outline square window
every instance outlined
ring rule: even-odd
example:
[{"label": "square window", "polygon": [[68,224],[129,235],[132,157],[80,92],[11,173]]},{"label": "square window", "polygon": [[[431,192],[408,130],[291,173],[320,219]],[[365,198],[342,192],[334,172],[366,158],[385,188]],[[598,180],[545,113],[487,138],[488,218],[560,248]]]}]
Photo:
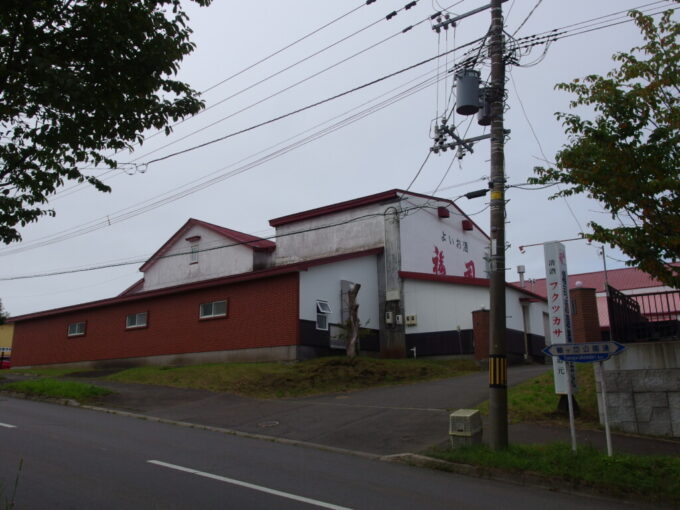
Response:
[{"label": "square window", "polygon": [[319,313],[317,314],[316,325],[316,329],[319,330],[326,331],[329,329],[328,322],[328,318],[327,314]]},{"label": "square window", "polygon": [[200,304],[199,311],[199,318],[203,319],[204,318],[221,317],[226,316],[227,310],[227,304],[226,300],[222,300],[206,303]]},{"label": "square window", "polygon": [[86,326],[86,322],[78,322],[74,323],[70,323],[68,326],[67,334],[69,337],[76,336],[81,336],[85,335]]},{"label": "square window", "polygon": [[140,313],[130,314],[126,316],[126,329],[145,327],[147,324],[147,312],[138,312]]},{"label": "square window", "polygon": [[319,300],[316,301],[317,312],[319,313],[328,314],[332,313],[330,306],[327,301]]},{"label": "square window", "polygon": [[316,329],[323,331],[329,331],[329,326],[328,315],[332,312],[331,308],[327,301],[321,300],[316,300]]}]

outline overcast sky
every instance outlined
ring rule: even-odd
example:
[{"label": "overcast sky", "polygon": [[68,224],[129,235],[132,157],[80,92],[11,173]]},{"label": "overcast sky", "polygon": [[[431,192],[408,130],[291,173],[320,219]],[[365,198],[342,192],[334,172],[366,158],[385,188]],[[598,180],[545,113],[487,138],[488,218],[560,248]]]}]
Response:
[{"label": "overcast sky", "polygon": [[[115,296],[141,277],[138,267],[190,217],[260,236],[273,235],[268,219],[410,184],[431,146],[430,126],[450,98],[451,79],[423,89],[342,127],[333,125],[437,74],[435,61],[299,114],[194,151],[149,165],[145,172],[96,170],[114,190],[106,195],[85,186],[69,185],[51,201],[57,215],[21,229],[24,241],[0,248],[0,296],[6,310],[16,315]],[[405,6],[407,0],[379,0],[368,6],[361,1],[263,0],[256,2],[215,0],[207,9],[188,4],[196,51],[183,62],[179,77],[201,92],[223,81],[202,96],[211,109],[177,126],[170,137],[155,136],[133,153],[118,154],[120,163],[142,163],[235,132],[345,91],[484,36],[491,16],[488,10],[461,21],[456,28],[438,36],[424,20],[435,11],[453,4],[449,11],[458,15],[486,4],[486,0],[448,1],[420,0],[416,6],[386,21],[386,15]],[[551,160],[567,139],[553,113],[568,110],[569,94],[554,90],[554,84],[593,73],[604,74],[613,67],[612,53],[628,50],[642,39],[633,23],[627,23],[561,39],[548,46],[537,46],[508,69],[506,128],[512,130],[505,152],[508,184],[524,184],[544,157]],[[518,246],[577,237],[591,221],[613,224],[599,204],[584,197],[548,201],[551,190],[508,189],[507,280],[517,280],[516,265],[525,264],[527,279],[544,277],[542,248],[537,246],[520,253]],[[612,0],[509,0],[503,5],[507,32],[513,34],[537,5],[515,37],[530,36],[643,5],[645,9],[669,6],[671,2]],[[489,174],[489,144],[483,140],[463,160],[454,162],[436,194],[450,199],[483,187]],[[578,241],[566,243],[569,273],[600,271],[603,265],[596,246]],[[431,156],[411,190],[428,194],[437,188],[454,156],[449,152]],[[488,232],[489,216],[486,198],[462,199],[456,203]],[[134,261],[140,262],[100,270],[18,280],[6,278]],[[231,76],[343,15],[342,19],[237,76]],[[217,176],[226,177],[182,198],[173,195]],[[608,248],[607,268],[623,267],[624,255]],[[89,226],[93,231],[56,242],[54,237]],[[330,126],[338,128],[317,139],[290,146]],[[281,149],[291,149],[278,157],[244,167]],[[473,121],[466,136],[482,135],[485,131]],[[449,55],[449,67],[463,55],[467,47]],[[468,129],[467,118],[455,116],[462,132]],[[342,42],[310,59],[305,58],[345,38]],[[488,64],[479,70],[488,78]],[[227,172],[244,170],[228,178]]]}]

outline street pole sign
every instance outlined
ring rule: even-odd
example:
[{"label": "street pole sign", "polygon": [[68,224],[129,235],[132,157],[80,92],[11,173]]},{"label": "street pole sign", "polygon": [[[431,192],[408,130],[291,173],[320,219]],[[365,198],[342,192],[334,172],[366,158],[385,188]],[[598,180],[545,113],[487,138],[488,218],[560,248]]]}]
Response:
[{"label": "street pole sign", "polygon": [[[544,251],[546,274],[546,293],[549,317],[549,335],[546,335],[546,344],[561,343],[573,343],[572,335],[568,283],[565,246],[559,242],[544,243]],[[557,357],[553,357],[554,384],[556,394],[567,395],[569,383],[571,380],[571,393],[575,392],[575,375],[573,371],[573,367]]]},{"label": "street pole sign", "polygon": [[608,416],[605,379],[603,362],[609,359],[613,356],[621,353],[626,347],[620,343],[615,341],[610,341],[606,342],[592,342],[576,344],[572,343],[552,344],[542,350],[544,353],[550,356],[554,359],[559,359],[568,364],[575,362],[582,363],[589,363],[598,362],[600,385],[601,385],[602,407],[605,427],[607,450],[608,456],[611,457],[613,453]]},{"label": "street pole sign", "polygon": [[614,341],[607,342],[570,343],[552,344],[543,349],[544,354],[560,359],[565,362],[590,363],[594,362],[605,361],[624,350],[626,346]]}]

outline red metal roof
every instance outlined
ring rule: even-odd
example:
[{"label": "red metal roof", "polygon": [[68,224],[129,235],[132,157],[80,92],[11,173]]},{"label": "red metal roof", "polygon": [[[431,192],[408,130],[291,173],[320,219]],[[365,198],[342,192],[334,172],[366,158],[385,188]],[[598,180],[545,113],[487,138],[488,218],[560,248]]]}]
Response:
[{"label": "red metal roof", "polygon": [[205,280],[152,290],[128,294],[125,293],[134,289],[142,280],[138,281],[118,296],[111,298],[43,311],[7,318],[10,323],[59,314],[96,308],[124,302],[129,302],[191,290],[200,289],[220,285],[265,278],[294,272],[305,271],[311,267],[327,264],[344,260],[380,254],[384,248],[375,248],[366,250],[320,258],[251,272]]},{"label": "red metal roof", "polygon": [[[410,279],[431,281],[472,286],[489,287],[489,279],[485,278],[476,278],[456,276],[446,275],[438,275],[426,273],[399,271],[399,277],[406,279]],[[515,284],[507,282],[506,286],[529,296],[534,299],[545,301],[545,297],[537,294],[526,288],[522,288]]]},{"label": "red metal roof", "polygon": [[484,235],[489,236],[451,200],[408,191],[399,189],[393,189],[387,191],[313,209],[292,214],[269,220],[270,226],[276,227],[330,214],[353,209],[364,206],[381,203],[390,203],[400,200],[402,195],[408,195],[423,198],[436,200],[442,202],[447,202],[454,207]]},{"label": "red metal roof", "polygon": [[[607,271],[607,278],[610,286],[622,291],[637,289],[659,287],[665,285],[647,273],[636,268],[622,268]],[[596,292],[604,292],[604,288],[605,280],[604,271],[569,275],[568,280],[569,288],[575,288],[577,280],[581,282],[583,287],[596,289]],[[525,282],[525,288],[544,297],[546,296],[546,283],[545,279],[538,279]]]},{"label": "red metal roof", "polygon": [[166,253],[168,249],[188,231],[192,226],[201,226],[237,243],[242,244],[257,251],[271,251],[275,249],[276,245],[274,242],[244,233],[226,228],[196,219],[191,218],[165,243],[140,267],[140,271],[144,271],[148,268]]}]

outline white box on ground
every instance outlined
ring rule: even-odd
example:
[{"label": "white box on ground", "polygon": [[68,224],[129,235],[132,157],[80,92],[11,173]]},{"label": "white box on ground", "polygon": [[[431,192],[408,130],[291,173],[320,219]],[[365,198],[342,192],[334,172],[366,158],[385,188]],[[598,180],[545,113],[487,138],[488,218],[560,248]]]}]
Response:
[{"label": "white box on ground", "polygon": [[482,437],[482,425],[481,416],[478,410],[472,409],[460,409],[450,414],[449,429],[449,434],[452,448],[481,443]]}]

